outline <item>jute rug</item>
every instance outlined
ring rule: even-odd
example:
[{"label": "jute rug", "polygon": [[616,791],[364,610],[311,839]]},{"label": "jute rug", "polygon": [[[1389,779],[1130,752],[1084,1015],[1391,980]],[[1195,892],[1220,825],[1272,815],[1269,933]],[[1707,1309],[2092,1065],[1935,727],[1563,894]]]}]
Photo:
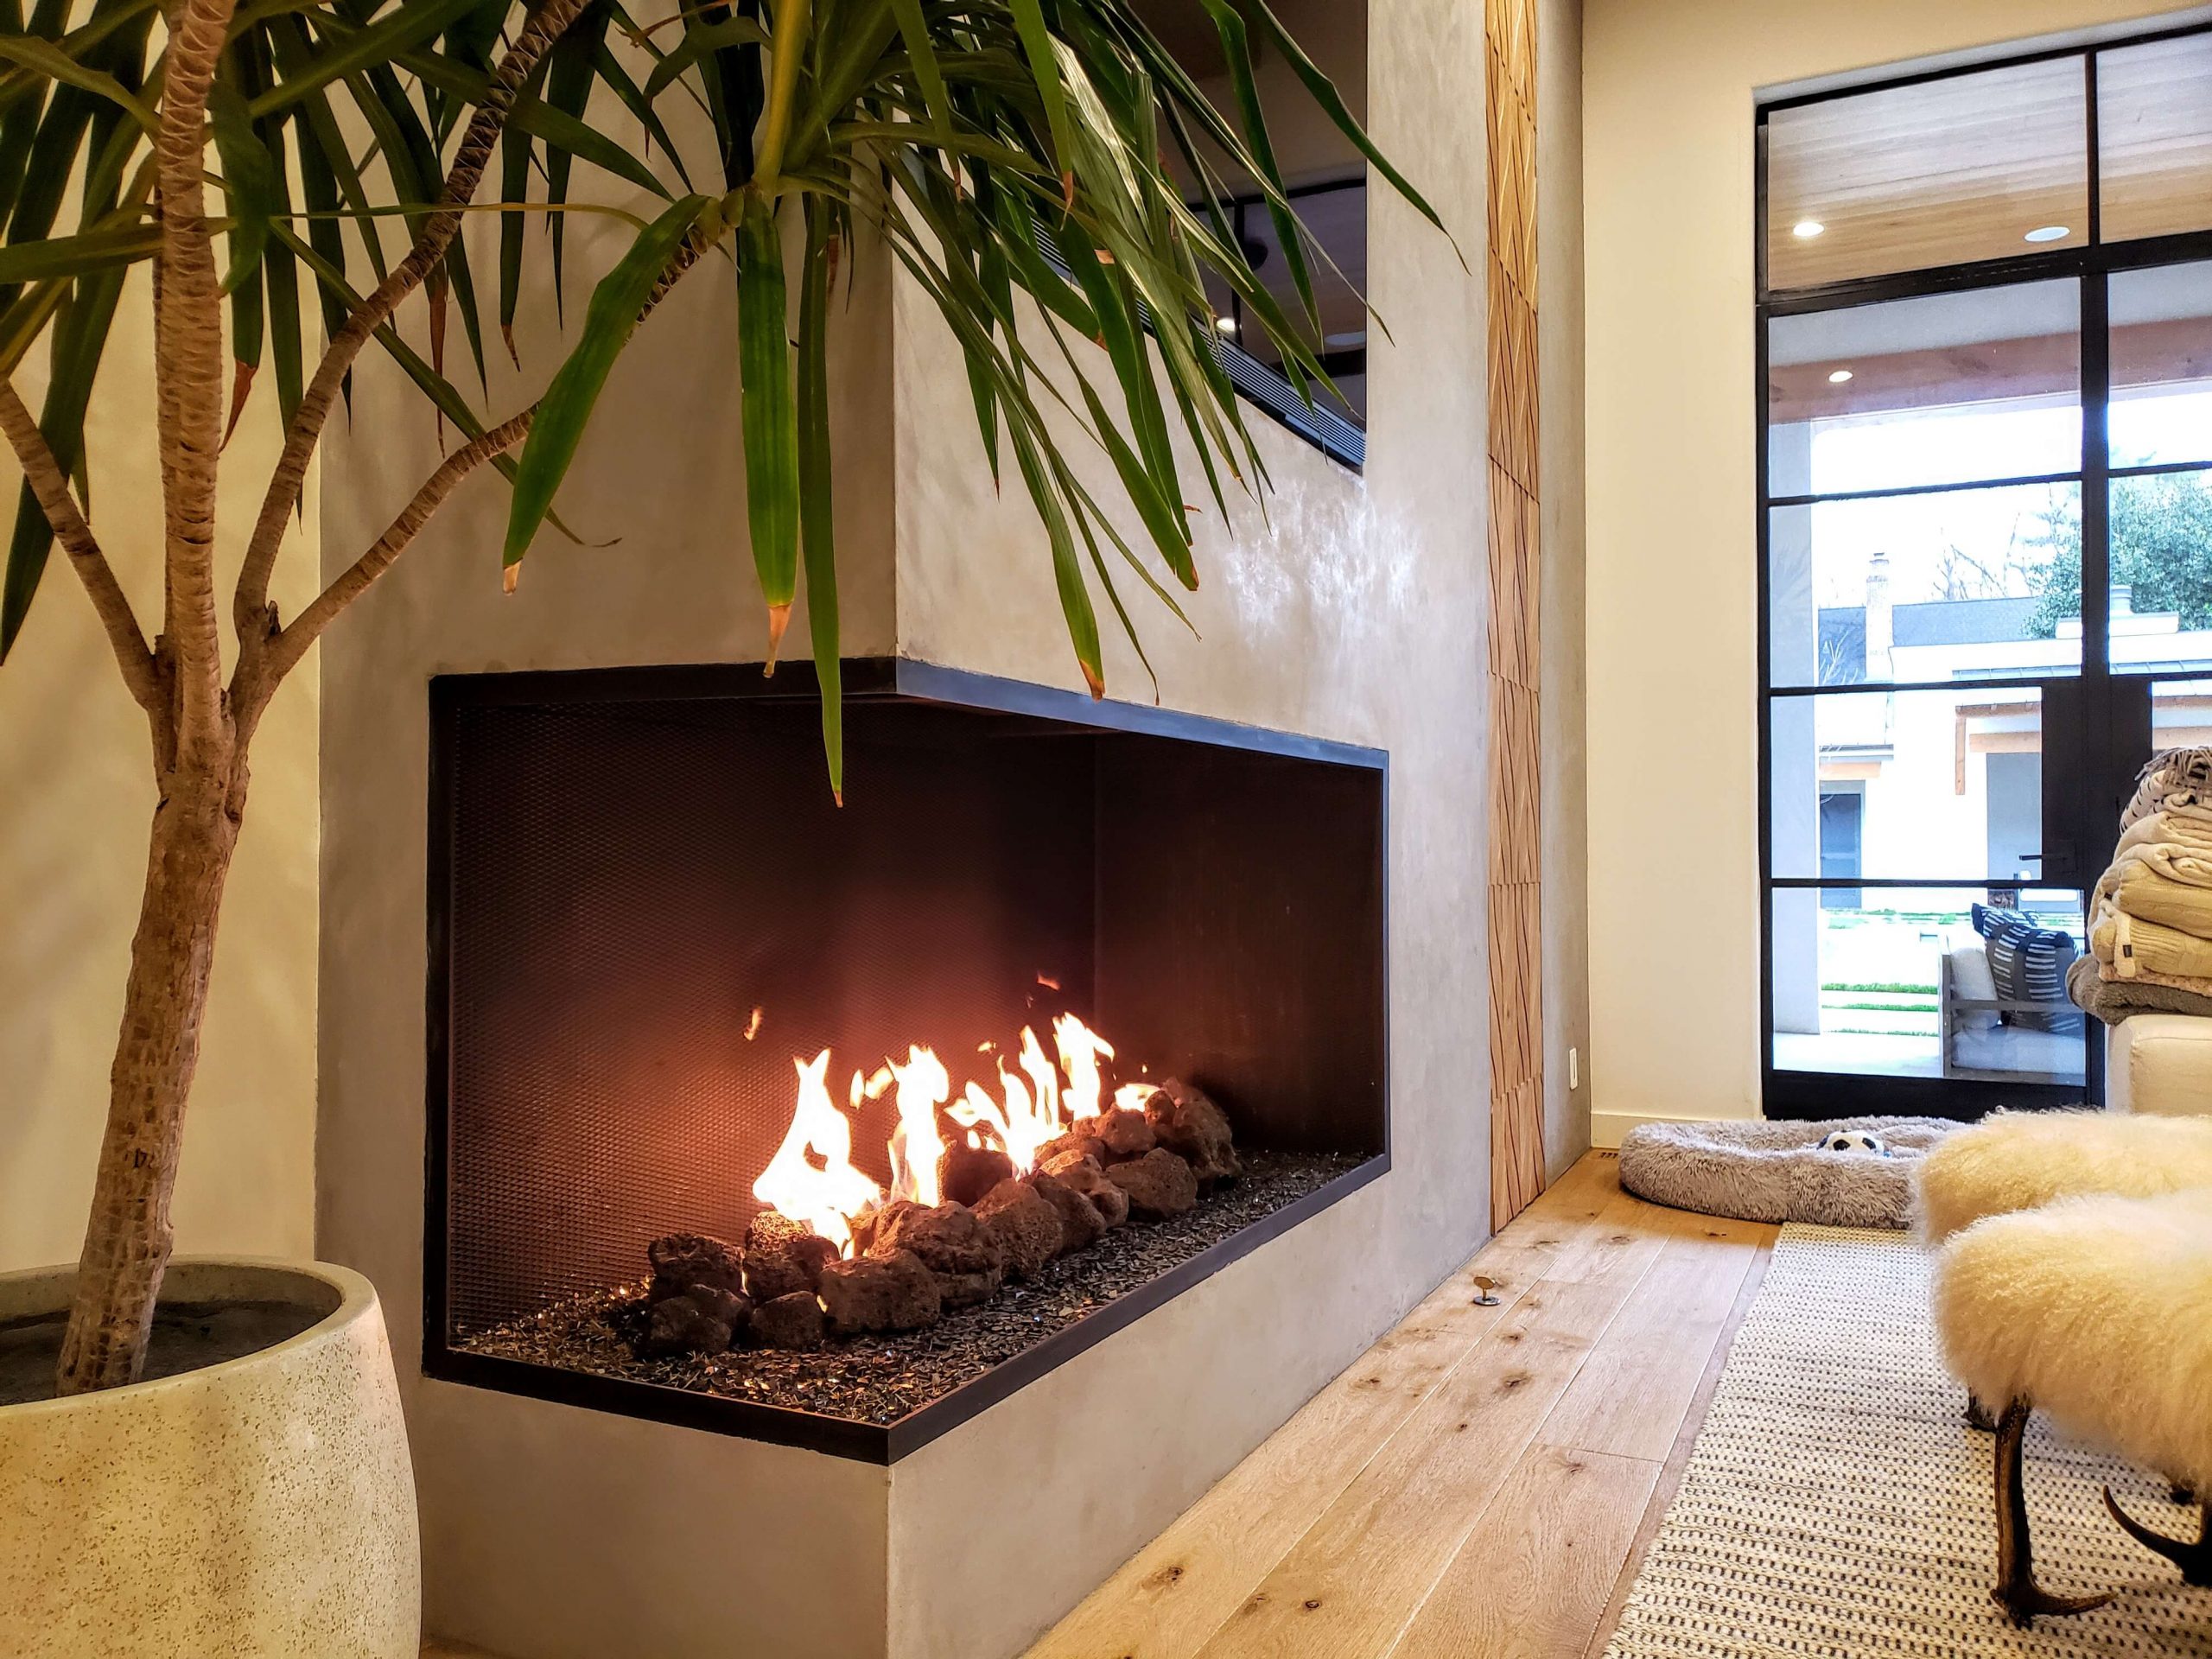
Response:
[{"label": "jute rug", "polygon": [[2047,1587],[2075,1593],[2124,1586],[2114,1603],[2088,1614],[2012,1629],[1988,1595],[1995,1560],[1991,1437],[1963,1423],[1961,1391],[1943,1372],[1934,1344],[1926,1253],[1897,1233],[1788,1225],[1783,1230],[1758,1299],[1743,1323],[1677,1492],[1637,1577],[1606,1659],[1812,1658],[2104,1659],[2107,1656],[2212,1656],[2212,1592],[2183,1586],[2176,1569],[2129,1541],[2104,1513],[2098,1491],[2106,1481],[2138,1516],[2170,1533],[2194,1535],[2160,1481],[2056,1435],[2037,1420],[2028,1443],[2028,1487],[2039,1575]]}]

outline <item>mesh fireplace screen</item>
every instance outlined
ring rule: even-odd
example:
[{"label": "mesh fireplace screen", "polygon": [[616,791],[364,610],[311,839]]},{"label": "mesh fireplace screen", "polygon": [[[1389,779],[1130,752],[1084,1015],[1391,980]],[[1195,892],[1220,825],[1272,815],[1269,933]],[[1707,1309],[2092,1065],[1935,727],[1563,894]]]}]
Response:
[{"label": "mesh fireplace screen", "polygon": [[[829,796],[811,697],[757,695],[758,671],[449,677],[434,684],[430,1205],[433,1335],[448,1341],[642,1273],[645,1241],[684,1229],[737,1236],[758,1207],[751,1191],[791,1120],[795,1058],[830,1049],[832,1091],[844,1105],[843,1077],[925,1042],[952,1060],[1075,1012],[1158,1075],[1180,1073],[1214,1090],[1238,1119],[1240,1141],[1292,1151],[1380,1152],[1384,1145],[1382,776],[1379,760],[1190,722],[1135,732],[881,692],[848,702],[846,805]],[[854,1160],[880,1182],[892,1108],[887,1097],[856,1109]]]}]

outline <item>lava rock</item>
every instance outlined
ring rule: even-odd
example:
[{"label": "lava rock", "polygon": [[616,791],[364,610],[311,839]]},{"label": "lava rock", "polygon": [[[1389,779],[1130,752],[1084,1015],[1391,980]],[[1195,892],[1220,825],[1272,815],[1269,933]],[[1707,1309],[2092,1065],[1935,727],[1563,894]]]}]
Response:
[{"label": "lava rock", "polygon": [[1143,1110],[1110,1106],[1098,1117],[1080,1127],[1103,1144],[1107,1154],[1102,1161],[1109,1164],[1141,1156],[1157,1145],[1154,1130]]},{"label": "lava rock", "polygon": [[823,1268],[839,1255],[835,1243],[773,1211],[765,1211],[748,1227],[747,1249],[742,1252],[746,1290],[757,1305],[803,1291],[811,1293],[817,1288]]},{"label": "lava rock", "polygon": [[911,1204],[885,1207],[868,1250],[874,1256],[911,1250],[937,1277],[945,1307],[960,1307],[985,1300],[1000,1288],[1006,1264],[1005,1251],[969,1208],[954,1202],[931,1207]]},{"label": "lava rock", "polygon": [[1144,1109],[1160,1146],[1185,1160],[1203,1186],[1236,1179],[1243,1170],[1231,1143],[1231,1129],[1227,1117],[1211,1099],[1194,1085],[1171,1077],[1151,1094]]},{"label": "lava rock", "polygon": [[1090,1132],[1090,1126],[1096,1124],[1097,1119],[1093,1119],[1042,1145],[1038,1151],[1038,1166],[1050,1169],[1060,1160],[1068,1158],[1084,1158],[1103,1166],[1108,1156],[1104,1143]]},{"label": "lava rock", "polygon": [[941,1316],[942,1299],[937,1277],[912,1250],[893,1249],[883,1253],[834,1262],[824,1267],[820,1287],[820,1301],[830,1331],[838,1335],[918,1329],[934,1323]]},{"label": "lava rock", "polygon": [[1059,1252],[1064,1230],[1058,1211],[1026,1183],[1010,1179],[995,1187],[976,1204],[975,1213],[1005,1255],[1007,1274],[1020,1280],[1031,1278]]},{"label": "lava rock", "polygon": [[970,1145],[964,1141],[956,1141],[941,1154],[938,1164],[938,1180],[944,1202],[971,1206],[1001,1183],[1012,1179],[1015,1172],[1010,1156],[999,1147]]},{"label": "lava rock", "polygon": [[647,1329],[641,1346],[644,1354],[662,1355],[687,1352],[714,1356],[728,1351],[745,1328],[752,1305],[743,1294],[704,1282],[665,1294],[655,1296],[650,1305]]},{"label": "lava rock", "polygon": [[741,1255],[738,1247],[715,1236],[676,1232],[656,1239],[646,1247],[654,1277],[653,1300],[678,1294],[696,1286],[709,1286],[734,1294],[743,1294]]},{"label": "lava rock", "polygon": [[1106,1231],[1106,1221],[1090,1198],[1053,1173],[1039,1170],[1027,1179],[1033,1191],[1055,1210],[1062,1227],[1058,1252],[1065,1256],[1087,1248]]},{"label": "lava rock", "polygon": [[799,1351],[818,1348],[825,1338],[826,1323],[821,1305],[812,1290],[799,1290],[757,1305],[753,1311],[750,1331],[754,1340],[764,1347]]},{"label": "lava rock", "polygon": [[1088,1198],[1097,1210],[1105,1226],[1109,1230],[1123,1224],[1129,1218],[1130,1205],[1128,1192],[1107,1179],[1101,1166],[1096,1160],[1069,1155],[1057,1160],[1047,1172],[1079,1193]]},{"label": "lava rock", "polygon": [[1109,1166],[1104,1172],[1105,1179],[1128,1194],[1132,1216],[1147,1220],[1161,1220],[1189,1211],[1196,1205],[1198,1182],[1191,1165],[1179,1156],[1163,1148],[1157,1148],[1141,1158]]}]

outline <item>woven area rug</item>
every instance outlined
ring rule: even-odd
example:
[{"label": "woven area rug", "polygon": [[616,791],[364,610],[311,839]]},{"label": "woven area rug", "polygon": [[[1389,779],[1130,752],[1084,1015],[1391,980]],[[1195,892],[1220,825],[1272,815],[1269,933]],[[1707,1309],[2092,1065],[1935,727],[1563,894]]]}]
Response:
[{"label": "woven area rug", "polygon": [[1606,1659],[1735,1659],[1738,1656],[2102,1659],[2107,1656],[2212,1656],[2212,1591],[2186,1588],[2174,1568],[2129,1541],[2104,1513],[2098,1491],[2106,1481],[2138,1516],[2169,1533],[2188,1535],[2193,1515],[2168,1502],[2163,1483],[2035,1425],[2028,1443],[2028,1489],[2039,1575],[2047,1587],[2072,1593],[2120,1587],[2115,1602],[2088,1614],[2012,1629],[1988,1595],[1995,1560],[1991,1437],[1963,1423],[1963,1395],[1937,1360],[1929,1299],[1929,1255],[1900,1234],[1789,1225],[1783,1230],[1758,1298],[1741,1326],[1678,1491],[1634,1585]]}]

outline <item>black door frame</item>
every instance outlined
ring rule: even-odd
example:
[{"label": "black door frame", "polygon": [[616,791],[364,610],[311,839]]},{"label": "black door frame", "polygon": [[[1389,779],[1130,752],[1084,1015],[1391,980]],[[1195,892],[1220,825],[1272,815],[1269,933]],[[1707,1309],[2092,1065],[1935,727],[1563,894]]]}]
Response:
[{"label": "black door frame", "polygon": [[[2212,677],[2212,664],[2196,672],[2113,674],[2109,663],[2109,486],[2113,479],[2206,470],[2212,460],[2111,468],[2107,419],[2110,398],[2108,284],[2114,273],[2212,260],[2212,229],[2106,245],[2101,237],[2098,142],[2098,54],[2212,31],[2212,23],[2201,23],[1884,79],[1761,103],[1756,113],[1754,212],[1757,661],[1759,890],[1759,1039],[1763,1109],[1768,1118],[1812,1119],[1880,1113],[1973,1118],[2001,1105],[2050,1105],[2103,1100],[2101,1026],[2084,1017],[2084,1086],[1807,1071],[1775,1065],[1772,948],[1776,892],[1834,886],[1817,877],[1776,877],[1773,868],[1771,712],[1776,700],[1853,692],[2036,688],[2042,700],[2044,873],[2039,880],[1854,878],[1858,889],[2086,890],[2094,881],[2152,740],[2152,682]],[[2004,677],[1869,686],[1773,687],[1771,680],[1770,529],[1774,508],[1835,498],[1772,495],[1769,469],[1769,326],[1776,319],[1912,298],[2073,279],[2080,297],[2082,453],[2078,472],[1983,480],[1942,489],[2075,481],[2081,493],[2082,657],[2077,673],[2039,678]],[[2088,151],[2087,245],[1776,292],[1768,286],[1768,118],[1776,111],[2069,57],[2083,63]]]}]

